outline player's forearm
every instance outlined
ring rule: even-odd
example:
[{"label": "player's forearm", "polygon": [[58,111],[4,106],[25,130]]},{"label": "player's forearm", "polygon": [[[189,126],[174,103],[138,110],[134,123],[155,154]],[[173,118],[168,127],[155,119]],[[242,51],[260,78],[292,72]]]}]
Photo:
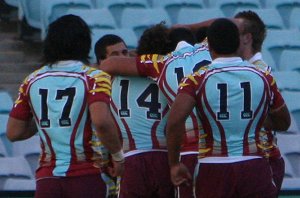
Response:
[{"label": "player's forearm", "polygon": [[37,131],[35,124],[33,121],[34,120],[26,121],[20,120],[10,117],[7,124],[7,129],[6,134],[8,139],[13,142],[15,141],[19,141],[27,139],[33,136]]},{"label": "player's forearm", "polygon": [[190,29],[193,33],[196,33],[199,28],[205,27],[209,27],[211,23],[215,21],[216,19],[215,17],[214,19],[210,19],[205,21],[200,22],[191,24],[176,24],[171,27],[174,28],[178,28],[182,27]]},{"label": "player's forearm", "polygon": [[179,163],[180,151],[182,141],[184,132],[185,131],[185,127],[184,123],[178,123],[178,121],[175,125],[175,123],[173,124],[167,125],[167,143],[168,153],[169,165],[172,166],[173,166]]},{"label": "player's forearm", "polygon": [[285,105],[281,107],[281,108],[270,113],[265,121],[264,126],[267,130],[268,129],[276,131],[285,131],[290,127],[291,121],[289,112],[286,106],[287,105]]},{"label": "player's forearm", "polygon": [[111,123],[109,126],[105,127],[105,126],[100,129],[96,130],[98,131],[99,130],[98,134],[101,141],[105,147],[106,148],[107,148],[110,153],[114,154],[120,151],[122,148],[117,132],[117,128],[115,127],[114,123]]}]

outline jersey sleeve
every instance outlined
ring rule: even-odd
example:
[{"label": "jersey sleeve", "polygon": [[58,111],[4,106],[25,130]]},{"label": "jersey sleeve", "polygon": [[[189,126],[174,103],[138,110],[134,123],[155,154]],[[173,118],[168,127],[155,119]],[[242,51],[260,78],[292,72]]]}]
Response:
[{"label": "jersey sleeve", "polygon": [[32,112],[30,106],[28,93],[27,89],[29,84],[27,80],[25,79],[23,83],[21,85],[19,89],[19,94],[17,100],[16,100],[12,109],[9,116],[17,119],[26,121],[32,118]]},{"label": "jersey sleeve", "polygon": [[196,72],[191,75],[184,77],[179,85],[178,92],[178,94],[183,93],[188,94],[196,99],[196,94],[198,89],[199,90],[201,85],[201,81],[202,81],[204,75],[202,70],[199,70],[199,72]]},{"label": "jersey sleeve", "polygon": [[152,78],[153,80],[157,80],[160,75],[161,74],[166,62],[166,60],[164,56],[156,54],[148,54],[146,55],[142,55],[137,57],[136,60],[137,69],[139,73],[140,76],[143,76]]},{"label": "jersey sleeve", "polygon": [[268,75],[269,85],[270,83],[271,97],[271,106],[270,104],[271,110],[275,110],[280,108],[281,107],[285,104],[285,102],[277,86],[276,81],[273,77],[272,75]]},{"label": "jersey sleeve", "polygon": [[89,105],[95,102],[99,101],[104,102],[108,104],[110,104],[111,94],[111,76],[108,74],[102,71],[99,71],[101,72],[95,74],[88,77],[89,89],[88,94],[87,101]]}]

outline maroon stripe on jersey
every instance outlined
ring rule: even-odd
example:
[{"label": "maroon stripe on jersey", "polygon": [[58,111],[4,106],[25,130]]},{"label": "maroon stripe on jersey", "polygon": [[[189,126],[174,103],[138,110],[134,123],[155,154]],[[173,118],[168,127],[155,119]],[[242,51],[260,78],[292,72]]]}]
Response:
[{"label": "maroon stripe on jersey", "polygon": [[[46,144],[47,144],[51,153],[50,156],[51,154],[50,164],[49,164],[47,157],[45,150],[45,146],[43,141],[40,142],[42,142],[41,146],[42,152],[40,160],[40,166],[42,166],[45,164],[47,164],[47,166],[51,167],[50,171],[48,172],[52,174],[54,167],[55,169],[56,160],[55,162],[56,156],[56,155],[52,146],[51,140],[47,134],[46,130],[42,128],[41,129],[42,131],[46,140]],[[29,103],[31,107],[32,111],[32,113],[36,121],[36,123],[39,123],[40,121],[37,116],[32,105],[31,100],[28,100]],[[30,86],[28,86],[27,90],[28,96],[30,99],[29,90],[32,84],[31,82]],[[36,177],[38,178],[44,174],[44,173],[39,174],[38,171]],[[46,175],[48,175],[47,172]]]},{"label": "maroon stripe on jersey", "polygon": [[[119,117],[122,123],[125,128],[128,139],[129,145],[129,150],[136,150],[135,140],[133,139],[130,129],[127,124],[125,119]],[[111,105],[114,111],[119,115],[117,109],[117,108],[114,102],[112,101],[111,100]]]},{"label": "maroon stripe on jersey", "polygon": [[[266,81],[259,73],[255,72],[256,73],[261,77],[264,83],[264,91],[258,106],[254,113],[253,117],[249,122],[249,123],[246,128],[244,136],[243,145],[243,154],[245,155],[249,155],[250,151],[249,148],[248,135],[250,131],[250,128],[258,113],[260,111],[264,101],[265,101],[264,98],[268,101],[270,97],[269,98],[269,94],[266,94],[266,86],[268,86]],[[265,117],[267,113],[267,102],[265,102],[264,105],[263,111],[259,120],[256,126],[255,131],[255,141],[258,142],[259,142],[259,133],[261,128],[262,128]],[[261,152],[259,147],[257,147],[259,153]]]},{"label": "maroon stripe on jersey", "polygon": [[166,76],[162,74],[158,82],[159,89],[160,89],[166,98],[169,104],[171,105],[173,102],[173,101],[168,95],[165,89],[169,89],[167,90],[175,96],[176,96],[176,94],[174,95],[171,89],[168,85],[167,81],[166,80]]}]

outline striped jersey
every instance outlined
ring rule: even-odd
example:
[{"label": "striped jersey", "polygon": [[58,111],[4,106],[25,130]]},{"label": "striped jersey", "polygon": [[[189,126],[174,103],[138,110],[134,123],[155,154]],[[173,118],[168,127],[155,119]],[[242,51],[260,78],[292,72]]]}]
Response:
[{"label": "striped jersey", "polygon": [[205,134],[202,138],[205,143],[206,149],[199,153],[199,158],[208,157],[227,157],[250,156],[264,156],[264,152],[260,147],[260,130],[270,108],[275,109],[279,108],[284,105],[284,101],[278,90],[274,79],[270,74],[262,70],[256,68],[248,62],[236,57],[231,58],[220,58],[213,61],[208,70],[201,70],[185,78],[180,85],[178,93],[185,93],[190,95],[196,99],[196,105],[201,121],[202,121]]},{"label": "striped jersey", "polygon": [[[166,57],[160,57],[156,55],[147,55],[141,56],[138,62],[138,69],[141,75],[150,77],[156,81],[163,93],[167,98],[169,105],[171,106],[174,100],[177,93],[178,86],[182,78],[187,75],[192,73],[202,67],[210,63],[211,60],[209,52],[206,44],[202,44],[193,46],[188,44],[185,42],[181,42],[177,45],[182,46],[176,50]],[[198,151],[198,136],[202,134],[202,128],[201,123],[199,119],[196,115],[196,111],[194,110],[187,119],[185,125],[186,131],[184,139],[184,143],[181,150],[183,152],[194,151]]]},{"label": "striped jersey", "polygon": [[87,66],[78,61],[62,61],[50,66],[45,66],[29,75],[24,81],[19,90],[19,95],[10,114],[11,117],[27,121],[33,116],[36,123],[41,141],[41,152],[39,166],[36,172],[37,179],[45,177],[58,176],[73,176],[93,174],[100,174],[100,169],[98,164],[101,160],[100,153],[94,151],[92,143],[96,141],[92,129],[91,119],[89,115],[88,106],[94,102],[99,101],[109,104],[111,92],[111,77],[106,73]]},{"label": "striped jersey", "polygon": [[151,150],[166,150],[165,125],[166,125],[167,115],[169,108],[166,99],[159,89],[157,85],[153,80],[139,77],[133,77],[117,76],[113,79],[112,88],[112,96],[111,109],[121,131],[123,142],[123,148],[127,155],[131,155],[127,152],[132,151],[131,154]]},{"label": "striped jersey", "polygon": [[[263,150],[265,154],[265,157],[269,158],[270,157],[280,157],[281,155],[279,148],[277,144],[277,140],[275,134],[275,132],[271,131],[267,131],[263,129],[260,132],[260,142],[261,142],[260,146]],[[258,68],[266,71],[267,72],[271,72],[271,67],[264,62],[262,55],[260,52],[258,52],[248,61],[253,64]]]}]

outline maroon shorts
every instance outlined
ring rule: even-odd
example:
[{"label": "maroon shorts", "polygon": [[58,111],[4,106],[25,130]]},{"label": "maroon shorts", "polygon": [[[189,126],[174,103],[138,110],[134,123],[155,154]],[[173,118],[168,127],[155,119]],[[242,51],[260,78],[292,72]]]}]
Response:
[{"label": "maroon shorts", "polygon": [[125,171],[121,178],[120,189],[120,198],[135,198],[139,197],[148,198],[158,197],[167,198],[171,198],[175,196],[175,189],[171,182],[170,177],[170,170],[168,164],[168,159],[167,152],[153,151],[155,152],[147,152],[141,153],[126,157],[125,164]]},{"label": "maroon shorts", "polygon": [[263,158],[255,159],[232,163],[223,163],[219,164],[211,163],[200,163],[197,177],[195,181],[195,188],[196,196],[200,198],[204,197],[207,198],[240,197],[247,198],[273,198],[277,197],[277,191],[276,187],[273,183],[272,178],[272,174],[268,160]]},{"label": "maroon shorts", "polygon": [[274,182],[277,188],[278,195],[281,189],[282,184],[285,172],[285,163],[283,158],[281,157],[279,158],[269,158],[269,162],[271,167]]},{"label": "maroon shorts", "polygon": [[[192,177],[193,177],[194,171],[198,161],[198,154],[187,154],[181,156],[181,161],[188,169]],[[192,180],[189,182],[181,185],[177,188],[178,198],[190,198],[194,197],[193,194],[193,184]]]},{"label": "maroon shorts", "polygon": [[62,197],[83,198],[87,197],[92,198],[102,198],[106,197],[107,193],[106,185],[101,178],[100,174],[98,175],[77,176],[71,177],[57,177],[47,178],[41,179],[37,181],[36,186],[35,198],[58,198]]}]

